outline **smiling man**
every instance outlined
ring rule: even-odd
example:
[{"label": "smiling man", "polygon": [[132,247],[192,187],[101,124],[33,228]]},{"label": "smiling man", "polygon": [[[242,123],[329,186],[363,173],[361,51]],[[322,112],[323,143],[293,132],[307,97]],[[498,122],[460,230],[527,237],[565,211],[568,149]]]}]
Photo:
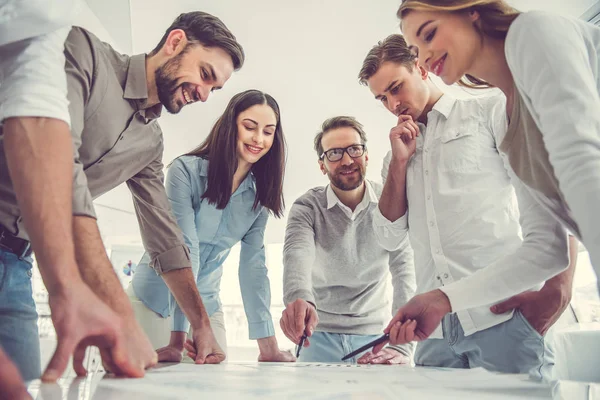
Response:
[{"label": "smiling man", "polygon": [[[386,250],[379,243],[372,225],[382,185],[365,179],[368,156],[366,149],[366,135],[361,124],[353,118],[341,116],[329,119],[323,123],[322,128],[314,139],[320,170],[329,177],[330,185],[313,188],[296,200],[289,213],[284,246],[284,301],[286,306],[280,322],[283,331],[289,339],[298,345],[303,334],[308,336],[298,361],[323,362],[340,362],[343,356],[381,336],[381,330],[387,319],[389,302],[386,293],[386,282],[390,272],[393,286],[393,309],[397,310],[414,292],[413,254],[407,239],[393,251]],[[408,364],[412,355],[411,343],[400,346],[389,346],[374,354],[370,353],[356,356],[349,362],[392,364]]]},{"label": "smiling man", "polygon": [[[140,363],[147,367],[157,362],[150,343],[136,322],[127,296],[120,283],[106,254],[96,222],[93,199],[126,182],[132,194],[144,245],[152,260],[151,265],[164,279],[194,328],[193,338],[198,357],[202,359],[215,352],[221,353],[215,340],[192,274],[189,253],[169,205],[163,184],[163,135],[157,121],[163,107],[175,114],[186,105],[198,101],[206,101],[211,91],[221,88],[234,72],[243,66],[244,52],[232,34],[218,18],[204,12],[190,12],[179,16],[166,31],[160,42],[151,53],[129,56],[120,54],[86,30],[76,27],[72,28],[65,42],[66,73],[74,157],[73,184],[73,232],[76,260],[83,279],[99,297],[122,317],[120,327],[130,338],[128,348],[139,348]],[[23,248],[29,240],[7,170],[5,155],[3,151],[0,160],[0,222],[4,228],[2,235]],[[64,368],[70,356],[67,351],[60,362]],[[73,345],[59,342],[58,348],[63,350]],[[82,361],[84,353],[76,352],[74,360]]]}]

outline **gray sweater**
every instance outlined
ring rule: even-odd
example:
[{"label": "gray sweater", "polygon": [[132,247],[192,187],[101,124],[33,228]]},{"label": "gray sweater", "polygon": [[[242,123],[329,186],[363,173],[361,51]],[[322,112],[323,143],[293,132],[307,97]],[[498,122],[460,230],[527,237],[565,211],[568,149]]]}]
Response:
[{"label": "gray sweater", "polygon": [[[391,318],[389,311],[389,300],[385,294],[388,269],[391,274],[394,293],[392,309],[393,314],[414,295],[416,286],[414,272],[413,252],[408,241],[397,251],[390,252],[380,246],[373,230],[373,214],[378,211],[377,201],[366,199],[366,208],[359,212],[353,220],[343,211],[339,203],[328,209],[327,187],[318,187],[308,191],[294,202],[288,215],[283,255],[284,275],[284,305],[300,298],[315,304],[318,311],[319,321],[316,331],[363,335],[380,334]],[[365,197],[376,199],[380,197],[382,188],[380,184],[368,181]],[[412,352],[412,346],[405,346],[403,352],[409,356]]]}]

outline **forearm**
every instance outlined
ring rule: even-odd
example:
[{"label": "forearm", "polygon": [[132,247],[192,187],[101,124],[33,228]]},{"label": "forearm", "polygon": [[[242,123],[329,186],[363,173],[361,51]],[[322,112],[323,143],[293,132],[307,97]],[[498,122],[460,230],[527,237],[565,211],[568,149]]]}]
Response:
[{"label": "forearm", "polygon": [[128,316],[133,314],[130,302],[116,274],[110,261],[107,256],[95,218],[81,216],[73,216],[73,229],[76,257],[78,266],[83,279],[94,292],[97,295],[114,310],[120,314]]},{"label": "forearm", "polygon": [[312,287],[312,272],[315,256],[315,249],[314,238],[310,238],[308,235],[302,234],[304,231],[295,232],[300,228],[292,228],[288,226],[286,233],[286,240],[284,244],[283,259],[283,289],[284,305],[292,302],[299,298],[315,304]]},{"label": "forearm", "polygon": [[313,294],[312,285],[312,270],[305,266],[312,266],[314,262],[302,262],[303,257],[297,257],[289,252],[284,254],[283,292],[283,297],[284,304],[288,304],[300,298],[301,299],[314,304],[316,301]]},{"label": "forearm", "polygon": [[399,161],[392,158],[387,176],[381,196],[379,200],[379,208],[382,215],[391,222],[394,222],[405,214],[407,210],[406,185],[406,181],[407,161]]},{"label": "forearm", "polygon": [[556,232],[556,235],[552,241],[547,238],[539,237],[529,243],[525,242],[520,248],[491,264],[487,267],[479,270],[467,277],[439,289],[447,295],[451,302],[454,312],[498,302],[519,293],[529,290],[533,287],[546,281],[565,271],[569,264],[567,259],[568,241],[565,232]]},{"label": "forearm", "polygon": [[73,280],[79,279],[73,244],[72,223],[73,146],[68,125],[63,121],[47,118],[9,118],[4,123],[4,143],[8,166],[21,213],[34,250],[41,275],[50,294],[64,286],[73,284]]},{"label": "forearm", "polygon": [[263,251],[253,252],[248,250],[242,242],[242,249],[240,255],[239,280],[244,308],[248,323],[249,335],[250,339],[266,338],[275,334],[272,316],[270,312],[271,300],[270,281],[269,280]]},{"label": "forearm", "polygon": [[161,275],[166,284],[175,298],[179,306],[187,318],[194,330],[209,327],[210,323],[209,318],[199,293],[193,273],[191,268],[181,268],[183,269],[172,270]]},{"label": "forearm", "polygon": [[545,282],[544,289],[558,289],[570,301],[575,270],[577,262],[578,252],[578,241],[574,236],[569,236],[569,258],[570,260],[568,268],[566,270],[550,279]]}]

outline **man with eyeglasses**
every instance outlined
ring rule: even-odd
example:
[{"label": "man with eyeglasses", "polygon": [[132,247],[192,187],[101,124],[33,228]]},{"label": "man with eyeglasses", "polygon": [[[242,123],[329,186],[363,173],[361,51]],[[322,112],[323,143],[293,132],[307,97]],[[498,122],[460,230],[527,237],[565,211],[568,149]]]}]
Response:
[{"label": "man with eyeglasses", "polygon": [[[341,116],[328,119],[323,123],[321,131],[315,137],[314,146],[319,158],[318,163],[322,173],[328,175],[330,185],[311,189],[295,201],[289,213],[283,254],[284,270],[284,301],[286,305],[280,323],[284,334],[295,344],[304,343],[297,360],[311,362],[340,362],[343,356],[379,337],[385,324],[389,319],[390,311],[387,293],[388,269],[391,274],[393,289],[393,310],[395,311],[413,295],[415,288],[413,254],[407,239],[397,251],[387,251],[379,244],[373,228],[373,216],[377,209],[382,185],[365,179],[368,156],[366,149],[366,135],[361,124],[352,117]],[[413,349],[411,343],[400,346],[390,346],[382,349],[373,359],[381,363],[394,364],[409,364]],[[347,362],[357,362],[359,354]],[[301,341],[304,334],[307,338]]]}]

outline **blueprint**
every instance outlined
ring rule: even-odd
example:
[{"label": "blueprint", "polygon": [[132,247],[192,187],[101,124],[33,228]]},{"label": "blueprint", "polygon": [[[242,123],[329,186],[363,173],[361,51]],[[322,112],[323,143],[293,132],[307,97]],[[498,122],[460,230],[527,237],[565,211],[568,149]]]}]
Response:
[{"label": "blueprint", "polygon": [[438,368],[413,368],[405,366],[299,363],[226,363],[219,365],[206,365],[180,364],[149,371],[143,379],[119,379],[106,377],[99,382],[93,399],[189,399],[194,398],[241,399],[339,400],[343,399],[362,400],[388,400],[401,398],[438,399],[462,399],[466,398],[489,399],[551,399],[551,387],[527,380],[525,376],[496,374],[480,369],[465,370]]}]

